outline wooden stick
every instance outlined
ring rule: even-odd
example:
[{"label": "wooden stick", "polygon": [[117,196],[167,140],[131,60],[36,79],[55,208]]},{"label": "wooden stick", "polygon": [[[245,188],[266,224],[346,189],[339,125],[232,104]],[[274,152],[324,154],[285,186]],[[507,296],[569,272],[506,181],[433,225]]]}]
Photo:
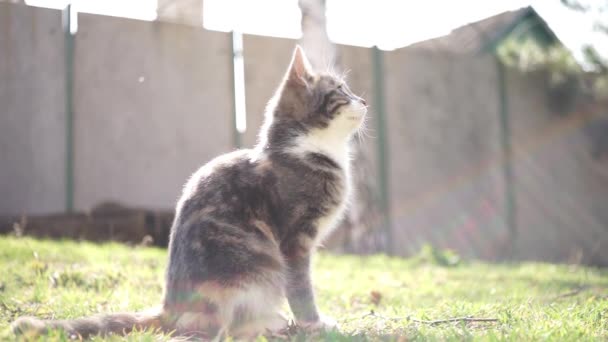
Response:
[{"label": "wooden stick", "polygon": [[397,321],[406,320],[418,323],[434,325],[438,324],[454,322],[496,322],[500,321],[496,318],[487,318],[473,317],[469,316],[444,319],[432,320],[421,320],[409,317],[386,317],[376,314],[373,310],[367,314],[362,317],[364,318],[370,316],[376,317],[389,320]]},{"label": "wooden stick", "polygon": [[499,320],[496,318],[488,318],[468,317],[456,317],[458,318],[453,318],[434,320],[427,320],[409,319],[412,321],[418,323],[428,324],[432,325],[444,323],[455,322],[496,322]]}]

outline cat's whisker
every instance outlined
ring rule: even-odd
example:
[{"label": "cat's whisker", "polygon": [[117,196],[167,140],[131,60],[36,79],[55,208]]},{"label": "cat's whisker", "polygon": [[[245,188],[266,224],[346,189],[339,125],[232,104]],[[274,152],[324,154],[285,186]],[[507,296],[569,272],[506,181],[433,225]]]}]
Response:
[{"label": "cat's whisker", "polygon": [[356,135],[357,143],[360,145],[364,144],[363,143],[363,132],[361,128],[362,127],[360,127],[355,134]]},{"label": "cat's whisker", "polygon": [[327,50],[324,49],[323,53],[324,57],[323,58],[325,62],[325,70],[327,70],[331,73],[329,74],[335,74],[335,70],[336,62],[335,57],[333,54],[329,54],[328,55]]},{"label": "cat's whisker", "polygon": [[328,65],[326,69],[327,69],[329,74],[334,76],[338,74],[337,73],[335,67],[335,63],[333,61],[329,61],[328,59]]},{"label": "cat's whisker", "polygon": [[333,65],[329,59],[327,59],[326,58],[325,63],[324,69],[328,71],[327,72],[331,74],[332,69],[332,65]]},{"label": "cat's whisker", "polygon": [[378,138],[376,137],[378,136],[373,135],[368,131],[364,131],[363,134],[365,138],[374,139]]},{"label": "cat's whisker", "polygon": [[344,70],[340,76],[340,80],[343,82],[345,82],[347,78],[351,71],[351,69],[347,69],[345,70]]},{"label": "cat's whisker", "polygon": [[357,132],[357,138],[359,145],[362,145],[363,143],[363,138],[361,134],[359,133],[361,132]]},{"label": "cat's whisker", "polygon": [[363,130],[362,129],[359,133],[358,131],[358,136],[359,136],[361,141],[359,142],[363,142],[365,138],[366,139],[375,139],[375,137],[371,136],[367,131]]},{"label": "cat's whisker", "polygon": [[362,123],[358,129],[358,132],[362,137],[375,139],[376,137],[369,133],[373,131],[375,131],[367,124],[370,119],[368,114],[364,118]]},{"label": "cat's whisker", "polygon": [[[367,95],[368,94],[364,91],[363,90],[359,96],[360,98],[365,99],[366,99]],[[366,108],[370,107],[368,106],[370,105],[366,105]]]}]

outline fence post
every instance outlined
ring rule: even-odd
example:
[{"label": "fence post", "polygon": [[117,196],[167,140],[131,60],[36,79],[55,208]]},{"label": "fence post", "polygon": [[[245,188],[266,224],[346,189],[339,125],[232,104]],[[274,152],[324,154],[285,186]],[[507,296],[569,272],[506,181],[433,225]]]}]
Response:
[{"label": "fence post", "polygon": [[389,255],[395,253],[392,236],[390,211],[389,196],[388,164],[387,151],[388,149],[386,139],[386,114],[384,98],[385,93],[384,88],[384,69],[382,52],[375,45],[372,49],[373,82],[374,102],[375,107],[374,116],[376,120],[377,136],[377,144],[379,183],[379,201],[382,218],[380,228],[383,232],[385,241],[386,251]]},{"label": "fence post", "polygon": [[514,248],[517,234],[515,187],[514,182],[512,156],[512,134],[509,115],[507,91],[506,71],[504,66],[498,57],[496,61],[497,69],[497,77],[499,100],[500,142],[502,150],[503,160],[502,167],[505,190],[505,204],[504,208],[505,214],[505,224],[509,232],[510,244],[505,256],[510,257]]},{"label": "fence post", "polygon": [[238,149],[242,147],[242,135],[246,129],[246,113],[245,90],[244,67],[243,42],[243,37],[242,33],[236,31],[232,31],[231,36],[231,56],[232,76],[233,114],[232,128],[233,132],[233,141],[234,147]]},{"label": "fence post", "polygon": [[65,41],[64,45],[65,61],[65,90],[66,132],[65,150],[66,154],[65,165],[65,208],[66,212],[72,212],[74,209],[74,133],[73,88],[74,52],[74,34],[72,31],[74,23],[72,21],[72,15],[77,15],[73,10],[72,4],[68,3],[62,14],[63,26]]}]

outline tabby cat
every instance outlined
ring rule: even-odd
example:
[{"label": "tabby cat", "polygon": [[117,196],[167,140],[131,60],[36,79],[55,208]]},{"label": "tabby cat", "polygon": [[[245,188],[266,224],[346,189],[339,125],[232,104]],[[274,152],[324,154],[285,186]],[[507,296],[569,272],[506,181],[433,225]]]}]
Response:
[{"label": "tabby cat", "polygon": [[343,215],[350,193],[349,140],[362,123],[367,111],[366,102],[352,93],[342,79],[330,74],[313,72],[303,50],[297,46],[286,74],[267,108],[265,121],[254,149],[236,151],[217,157],[195,172],[185,186],[176,208],[176,216],[171,230],[164,302],[161,309],[155,312],[109,314],[71,320],[54,320],[46,321],[25,317],[12,324],[16,333],[45,333],[48,328],[65,330],[68,334],[85,338],[96,334],[127,333],[133,329],[158,328],[164,331],[174,331],[176,335],[197,335],[209,337],[234,336],[244,338],[285,327],[288,321],[278,312],[286,296],[297,324],[310,329],[332,327],[335,323],[319,314],[311,284],[310,261],[315,248],[332,230]]}]

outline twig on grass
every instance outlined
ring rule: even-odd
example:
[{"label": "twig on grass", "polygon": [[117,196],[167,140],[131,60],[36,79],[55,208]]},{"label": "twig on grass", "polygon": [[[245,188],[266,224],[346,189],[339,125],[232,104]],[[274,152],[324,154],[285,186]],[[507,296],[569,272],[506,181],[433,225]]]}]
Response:
[{"label": "twig on grass", "polygon": [[370,316],[393,321],[401,321],[405,320],[417,323],[435,325],[444,323],[459,322],[497,322],[500,320],[496,318],[485,318],[468,316],[444,319],[432,320],[422,320],[410,317],[411,316],[403,317],[390,317],[382,316],[377,314],[372,310],[367,314],[362,317],[364,318]]},{"label": "twig on grass", "polygon": [[574,296],[589,288],[589,286],[581,286],[571,291],[564,293],[558,295],[553,298],[553,300]]},{"label": "twig on grass", "polygon": [[496,322],[500,321],[496,318],[489,318],[473,317],[467,316],[465,317],[460,317],[444,319],[434,320],[427,320],[409,319],[412,321],[418,323],[428,324],[432,325],[444,323],[455,322]]}]

